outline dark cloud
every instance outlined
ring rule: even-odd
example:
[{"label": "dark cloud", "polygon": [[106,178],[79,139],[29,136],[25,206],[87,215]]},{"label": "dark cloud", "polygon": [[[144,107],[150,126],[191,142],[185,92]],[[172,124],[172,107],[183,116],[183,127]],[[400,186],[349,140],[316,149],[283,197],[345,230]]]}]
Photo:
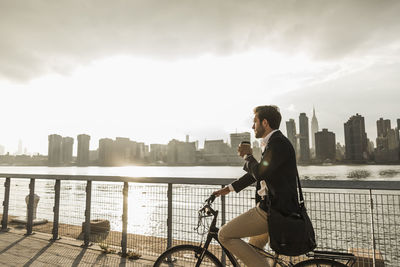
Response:
[{"label": "dark cloud", "polygon": [[337,79],[325,82],[283,95],[279,98],[280,105],[286,107],[293,104],[297,111],[290,113],[285,111],[286,119],[294,118],[298,124],[298,117],[300,112],[306,112],[311,124],[312,110],[313,105],[315,106],[320,129],[327,128],[331,131],[335,132],[337,140],[343,143],[344,139],[344,128],[343,124],[353,115],[357,113],[364,116],[367,135],[370,140],[375,142],[377,136],[376,129],[376,121],[381,117],[392,120],[392,129],[396,127],[396,119],[400,118],[400,108],[398,102],[400,98],[400,92],[399,87],[400,81],[400,77],[397,70],[400,70],[400,63],[376,64],[375,65],[358,72],[348,74]]},{"label": "dark cloud", "polygon": [[353,1],[241,1],[180,1],[174,0],[112,1],[100,0],[82,1],[78,0],[64,1],[24,1],[2,0],[0,4],[0,75],[14,80],[25,80],[47,72],[68,72],[78,64],[85,64],[95,59],[121,54],[137,54],[172,60],[180,57],[195,56],[205,53],[228,54],[256,47],[268,47],[288,53],[304,52],[318,59],[335,59],[356,53],[362,54],[371,49],[397,41],[400,30],[400,1],[371,1],[367,0]]}]

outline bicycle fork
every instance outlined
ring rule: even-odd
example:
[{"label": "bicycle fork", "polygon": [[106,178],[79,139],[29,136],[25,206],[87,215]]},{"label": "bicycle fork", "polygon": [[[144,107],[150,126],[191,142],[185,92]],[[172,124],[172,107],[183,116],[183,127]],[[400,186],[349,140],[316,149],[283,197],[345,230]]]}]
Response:
[{"label": "bicycle fork", "polygon": [[213,239],[213,235],[216,235],[213,233],[209,233],[207,236],[206,242],[205,243],[203,247],[202,246],[202,251],[198,251],[200,252],[200,256],[198,258],[197,262],[195,266],[198,267],[199,267],[202,262],[206,252],[208,250],[209,244],[210,244],[212,239]]}]

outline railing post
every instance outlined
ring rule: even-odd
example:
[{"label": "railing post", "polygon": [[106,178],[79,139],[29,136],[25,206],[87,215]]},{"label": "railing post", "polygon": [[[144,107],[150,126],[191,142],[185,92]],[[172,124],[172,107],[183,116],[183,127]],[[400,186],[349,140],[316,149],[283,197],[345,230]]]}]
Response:
[{"label": "railing post", "polygon": [[86,203],[85,214],[84,241],[84,246],[89,246],[90,240],[90,223],[91,203],[91,195],[92,181],[90,180],[87,181],[86,192]]},{"label": "railing post", "polygon": [[30,235],[32,234],[33,224],[33,215],[34,199],[35,181],[35,179],[30,179],[29,189],[30,189],[28,204],[28,212],[26,230],[27,230],[26,235]]},{"label": "railing post", "polygon": [[122,252],[122,256],[126,256],[127,254],[127,229],[128,209],[128,190],[129,186],[128,182],[124,182],[123,193],[123,205],[122,224],[122,235],[121,244]]},{"label": "railing post", "polygon": [[371,220],[371,230],[372,238],[373,256],[373,267],[377,266],[376,265],[376,258],[375,254],[376,248],[375,236],[374,229],[374,224],[373,207],[373,202],[372,193],[372,189],[369,189],[370,200],[370,204]]},{"label": "railing post", "polygon": [[52,240],[57,240],[59,237],[58,233],[59,227],[59,215],[60,197],[60,181],[58,178],[55,183],[54,189],[55,191],[55,195],[53,211],[54,212],[53,223],[52,235],[53,234]]},{"label": "railing post", "polygon": [[[222,195],[221,198],[221,226],[225,224],[226,222],[226,199],[225,195]],[[221,262],[223,266],[226,266],[226,256],[224,251],[222,249]],[[222,185],[222,189],[223,188],[226,186]]]},{"label": "railing post", "polygon": [[172,208],[172,184],[170,183],[168,183],[168,189],[167,193],[168,201],[168,209],[167,228],[167,249],[171,247],[172,247]]},{"label": "railing post", "polygon": [[7,231],[8,229],[8,214],[9,204],[10,186],[10,179],[8,176],[4,184],[5,189],[3,205],[3,209],[2,222],[1,221],[2,227],[1,231]]}]

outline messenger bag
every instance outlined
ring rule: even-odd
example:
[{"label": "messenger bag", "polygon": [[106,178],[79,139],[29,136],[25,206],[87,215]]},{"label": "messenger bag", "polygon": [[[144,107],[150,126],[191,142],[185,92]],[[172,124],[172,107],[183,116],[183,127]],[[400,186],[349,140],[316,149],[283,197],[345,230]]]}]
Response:
[{"label": "messenger bag", "polygon": [[298,173],[296,168],[296,173],[299,196],[299,209],[298,213],[284,214],[270,206],[268,217],[268,226],[270,241],[270,246],[276,253],[289,256],[296,256],[304,254],[313,250],[316,248],[315,234],[313,226],[305,208],[301,185]]}]

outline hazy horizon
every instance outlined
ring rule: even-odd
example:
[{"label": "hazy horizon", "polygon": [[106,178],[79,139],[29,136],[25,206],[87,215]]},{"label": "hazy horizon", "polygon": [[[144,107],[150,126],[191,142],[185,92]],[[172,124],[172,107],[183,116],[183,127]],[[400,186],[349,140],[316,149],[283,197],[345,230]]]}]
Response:
[{"label": "hazy horizon", "polygon": [[[130,138],[131,141],[142,142],[141,140],[137,140],[133,139],[128,136],[123,136],[119,135],[111,137],[109,136],[98,137],[97,139],[93,139],[93,138],[89,133],[90,139],[90,145],[89,150],[97,150],[99,147],[99,140],[105,138],[114,139],[122,137],[123,138]],[[216,137],[212,139],[208,138],[204,138],[200,140],[194,140],[189,134],[189,142],[194,142],[199,141],[199,149],[202,149],[204,146],[204,141],[209,140],[215,140],[217,139],[222,140],[226,143],[230,144],[230,133],[227,133],[227,136],[222,137]],[[18,151],[20,143],[21,142],[23,152],[28,147],[24,145],[23,140],[19,139],[18,142],[18,148],[14,151],[9,151],[5,148],[5,153],[11,153],[9,155],[18,154]],[[80,133],[75,136],[61,136],[64,137],[71,137],[74,139],[73,148],[73,156],[77,156],[77,135],[82,134],[89,134],[87,133]],[[26,154],[31,155],[35,155],[38,153],[42,155],[47,155],[48,145],[43,149],[43,152],[33,152],[28,150]],[[286,121],[282,120],[281,124],[280,131],[282,131],[284,135],[287,135],[286,128]],[[184,142],[186,141],[186,135],[180,138],[176,138],[172,137],[169,141],[163,144],[167,145],[170,140],[175,139]],[[252,128],[246,132],[250,132],[251,136],[252,142],[256,140],[260,142],[260,139],[255,139]],[[343,140],[339,141],[336,137],[336,143],[340,143],[343,147],[345,144]],[[299,133],[298,119],[295,118],[296,122],[297,134]],[[312,115],[309,119],[309,130],[311,135],[311,122]],[[144,142],[145,145],[156,144],[161,144],[159,143],[148,143]],[[309,134],[310,147],[311,149],[311,136]],[[371,140],[368,135],[368,137],[376,146],[375,140]],[[395,128],[394,124],[392,124],[392,128]],[[53,134],[61,134],[57,133],[50,133]],[[320,126],[320,132],[322,129]],[[1,142],[0,146],[2,146]],[[236,132],[231,133],[237,133]]]},{"label": "hazy horizon", "polygon": [[335,133],[337,142],[344,144],[344,123],[357,112],[364,117],[368,138],[375,143],[376,135],[376,122],[379,118],[390,119],[394,129],[400,114],[400,77],[398,73],[400,66],[400,1],[394,1],[260,1],[153,1],[93,1],[21,2],[6,0],[0,2],[0,68],[1,120],[0,143],[11,153],[16,152],[20,138],[29,151],[47,154],[47,136],[54,133],[75,138],[74,154],[76,154],[76,135],[83,133],[91,135],[91,149],[97,148],[99,138],[127,137],[138,142],[166,144],[171,139],[185,140],[185,134],[189,135],[191,141],[209,139],[229,139],[229,132],[252,132],[252,109],[257,105],[274,104],[280,107],[282,115],[281,131],[286,134],[285,122],[291,118],[296,120],[297,132],[299,112],[306,112],[310,123],[314,105],[320,129],[325,128]]}]

